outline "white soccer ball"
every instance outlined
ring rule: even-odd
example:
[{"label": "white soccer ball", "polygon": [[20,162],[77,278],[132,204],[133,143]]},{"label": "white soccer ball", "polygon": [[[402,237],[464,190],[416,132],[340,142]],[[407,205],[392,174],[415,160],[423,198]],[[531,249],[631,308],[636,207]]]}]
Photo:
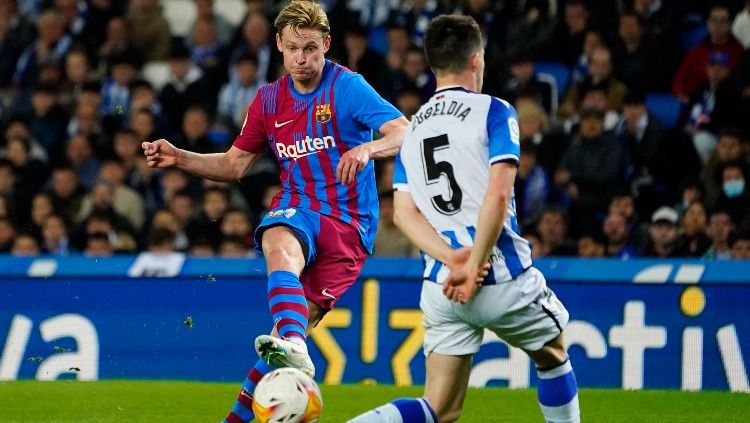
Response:
[{"label": "white soccer ball", "polygon": [[280,368],[272,371],[265,375],[257,385],[253,395],[253,411],[256,421],[260,423],[307,423],[318,422],[322,409],[322,396],[319,388],[314,380],[298,369],[292,368]]}]

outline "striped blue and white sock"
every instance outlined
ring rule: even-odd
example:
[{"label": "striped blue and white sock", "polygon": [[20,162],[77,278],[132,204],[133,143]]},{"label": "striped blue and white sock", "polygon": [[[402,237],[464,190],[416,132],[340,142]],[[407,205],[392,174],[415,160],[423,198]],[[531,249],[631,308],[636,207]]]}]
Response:
[{"label": "striped blue and white sock", "polygon": [[563,363],[551,369],[537,370],[537,374],[539,378],[538,387],[538,398],[542,413],[545,419],[549,423],[576,423],[580,422],[580,414],[576,378],[571,364],[569,359]]},{"label": "striped blue and white sock", "polygon": [[349,421],[348,423],[438,423],[437,416],[425,398],[400,398],[362,414]]}]

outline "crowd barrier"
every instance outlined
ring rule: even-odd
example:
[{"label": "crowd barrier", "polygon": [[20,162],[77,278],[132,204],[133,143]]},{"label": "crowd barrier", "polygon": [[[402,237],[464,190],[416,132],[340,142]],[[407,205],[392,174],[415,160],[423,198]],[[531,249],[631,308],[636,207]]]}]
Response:
[{"label": "crowd barrier", "polygon": [[[25,258],[0,256],[0,380],[31,379],[174,379],[240,382],[257,358],[252,346],[255,336],[272,327],[266,300],[265,267],[261,259],[192,259],[181,255],[143,255],[100,259],[81,257],[47,257]],[[580,386],[602,387],[748,391],[747,358],[750,353],[750,262],[719,262],[668,260],[603,260],[545,259],[535,262],[572,315],[565,337]],[[421,284],[420,260],[371,258],[367,263],[360,279],[313,332],[309,343],[319,380],[329,384],[366,382],[402,385],[421,384],[425,377],[421,319],[418,303]],[[472,366],[472,386],[534,387],[537,377],[528,357],[488,332]]]}]

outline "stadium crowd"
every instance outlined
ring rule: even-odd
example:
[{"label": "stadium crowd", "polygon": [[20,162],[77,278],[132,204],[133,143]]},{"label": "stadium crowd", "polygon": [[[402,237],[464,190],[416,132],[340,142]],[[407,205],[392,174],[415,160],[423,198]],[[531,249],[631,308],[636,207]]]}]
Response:
[{"label": "stadium crowd", "polygon": [[[482,28],[486,42],[485,92],[505,99],[518,108],[522,154],[516,185],[516,220],[533,246],[533,256],[634,257],[701,257],[709,259],[750,258],[750,1],[652,0],[458,0],[326,0],[334,41],[327,57],[362,74],[374,88],[410,118],[433,92],[435,83],[420,46],[429,19],[444,12],[473,15]],[[279,189],[276,159],[268,152],[239,183],[229,185],[197,179],[176,170],[154,170],[146,165],[140,142],[167,137],[179,147],[199,152],[225,151],[235,138],[258,87],[284,74],[271,23],[283,1],[245,0],[238,26],[215,10],[214,0],[194,0],[196,15],[186,36],[174,34],[162,7],[165,0],[0,0],[0,251],[18,255],[83,253],[96,256],[143,251],[161,252],[182,251],[195,255],[252,256],[252,230]],[[391,161],[377,162],[381,212],[375,255],[409,256],[418,254],[392,222]]]}]

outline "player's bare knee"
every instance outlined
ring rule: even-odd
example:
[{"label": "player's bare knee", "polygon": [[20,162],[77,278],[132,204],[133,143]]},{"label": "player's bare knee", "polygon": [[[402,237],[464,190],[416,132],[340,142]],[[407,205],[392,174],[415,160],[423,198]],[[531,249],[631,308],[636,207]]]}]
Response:
[{"label": "player's bare knee", "polygon": [[530,357],[535,363],[537,368],[551,368],[563,363],[567,358],[567,352],[562,339],[562,334],[545,344],[540,350],[529,352],[527,352]]}]

